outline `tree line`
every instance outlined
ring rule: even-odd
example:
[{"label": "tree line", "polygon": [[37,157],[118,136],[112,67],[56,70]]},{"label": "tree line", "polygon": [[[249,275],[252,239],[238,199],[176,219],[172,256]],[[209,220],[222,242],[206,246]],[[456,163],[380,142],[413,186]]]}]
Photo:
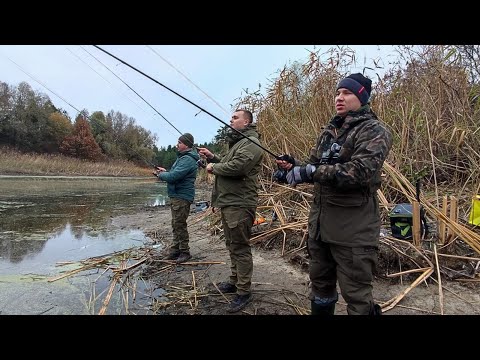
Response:
[{"label": "tree line", "polygon": [[[61,154],[72,157],[93,161],[106,161],[110,159],[131,161],[140,166],[147,166],[151,164],[160,165],[167,168],[171,167],[177,156],[175,146],[156,147],[157,136],[136,123],[135,119],[112,109],[107,115],[100,111],[96,111],[90,114],[86,109],[82,110],[73,121],[65,110],[55,106],[46,94],[36,91],[26,82],[22,82],[16,87],[0,81],[0,146],[7,146],[21,152],[32,152],[42,154]],[[219,129],[218,134],[212,142],[199,145],[218,151],[221,147],[220,136],[225,130]]]}]

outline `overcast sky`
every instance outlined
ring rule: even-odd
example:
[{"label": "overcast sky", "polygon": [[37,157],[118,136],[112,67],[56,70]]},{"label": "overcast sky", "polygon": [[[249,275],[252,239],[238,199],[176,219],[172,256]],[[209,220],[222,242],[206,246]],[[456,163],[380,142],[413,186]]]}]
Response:
[{"label": "overcast sky", "polygon": [[[113,109],[136,119],[136,123],[158,136],[157,146],[176,145],[179,133],[99,62],[99,60],[137,92],[180,131],[193,133],[196,143],[211,141],[223,125],[208,114],[199,113],[199,109],[94,47],[90,45],[0,45],[0,80],[14,86],[25,80],[35,89],[47,94],[56,106],[67,110],[73,120],[78,112],[23,72],[12,61],[78,109],[87,109],[90,114],[95,111],[102,111],[106,114]],[[332,46],[326,45],[113,45],[100,45],[104,49],[137,68],[228,123],[233,105],[246,89],[257,90],[260,83],[264,90],[283,67],[297,61],[304,63],[308,58],[310,51],[326,51]],[[362,72],[364,66],[372,66],[371,58],[388,65],[388,57],[392,57],[392,47],[384,45],[349,46],[357,52],[358,68],[352,68],[350,72]]]}]

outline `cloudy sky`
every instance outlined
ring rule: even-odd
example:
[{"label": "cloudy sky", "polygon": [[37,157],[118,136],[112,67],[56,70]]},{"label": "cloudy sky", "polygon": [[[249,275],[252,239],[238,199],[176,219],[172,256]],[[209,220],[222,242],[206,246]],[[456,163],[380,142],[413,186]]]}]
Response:
[{"label": "cloudy sky", "polygon": [[[181,132],[189,132],[193,134],[197,143],[211,141],[223,124],[204,113],[199,113],[199,109],[91,45],[0,45],[0,81],[16,86],[23,81],[28,82],[34,89],[47,94],[56,106],[67,110],[71,117],[75,118],[77,111],[45,88],[47,87],[79,110],[86,109],[90,112],[99,111],[106,113],[113,109],[136,119],[137,124],[149,130],[158,136],[157,146],[176,145],[179,133],[115,76],[112,71],[146,100]],[[147,74],[224,121],[229,122],[233,105],[246,89],[257,90],[259,83],[264,90],[283,67],[297,61],[304,63],[308,58],[310,51],[326,51],[332,46],[326,45],[99,45],[104,49]],[[349,46],[357,52],[358,68],[353,67],[350,72],[361,72],[364,66],[372,66],[372,59],[388,64],[388,57],[392,56],[392,47],[383,45]],[[44,86],[37,83],[32,77],[41,82]]]}]

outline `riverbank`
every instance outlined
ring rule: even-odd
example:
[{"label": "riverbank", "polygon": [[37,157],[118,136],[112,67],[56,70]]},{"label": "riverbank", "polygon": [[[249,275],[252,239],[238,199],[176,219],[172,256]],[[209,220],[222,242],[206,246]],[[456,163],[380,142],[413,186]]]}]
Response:
[{"label": "riverbank", "polygon": [[124,161],[92,162],[64,156],[57,154],[53,155],[41,154],[25,154],[4,148],[0,148],[0,163],[1,175],[26,175],[67,176],[131,176],[152,177],[152,167],[140,167],[130,162]]},{"label": "riverbank", "polygon": [[[227,307],[234,295],[221,295],[216,289],[214,284],[227,279],[230,273],[228,252],[218,229],[211,225],[213,216],[210,209],[205,213],[192,214],[188,219],[192,259],[187,264],[173,265],[161,261],[164,251],[158,251],[153,260],[145,267],[144,272],[156,287],[162,289],[163,295],[155,299],[156,313],[170,315],[182,314],[213,315],[227,315]],[[309,260],[306,250],[289,255],[281,256],[281,248],[274,247],[269,249],[255,244],[252,248],[254,264],[252,283],[254,299],[243,311],[234,315],[289,315],[308,314],[310,310],[308,266],[297,259]],[[110,225],[113,229],[126,227],[142,229],[155,244],[161,244],[160,248],[165,248],[170,243],[172,238],[170,209],[166,207],[148,211],[143,211],[114,218]],[[465,284],[442,279],[443,292],[442,297],[444,314],[451,315],[480,314],[480,296],[477,284]],[[394,307],[384,315],[411,315],[440,314],[439,289],[436,284],[424,282],[413,289]],[[373,283],[375,301],[382,304],[397,296],[408,289],[412,284],[407,278],[400,282],[398,277],[388,279],[386,274],[380,273]],[[209,187],[201,187],[197,192],[196,201],[209,199]],[[339,315],[346,315],[346,304],[341,295],[335,311]]]},{"label": "riverbank", "polygon": [[[151,303],[156,314],[184,314],[225,315],[228,302],[233,297],[220,295],[213,285],[227,279],[230,273],[229,258],[218,222],[219,213],[211,214],[211,208],[204,212],[192,213],[188,220],[192,258],[188,264],[176,265],[162,260],[163,249],[170,244],[172,237],[170,209],[154,197],[146,201],[142,200],[127,208],[127,203],[135,198],[140,183],[157,184],[152,177],[134,184],[132,188],[117,188],[123,197],[112,200],[115,211],[108,211],[110,201],[104,199],[100,190],[121,184],[125,178],[103,183],[93,179],[96,191],[89,186],[84,194],[78,184],[72,185],[70,181],[48,182],[49,187],[41,188],[26,179],[27,185],[34,185],[30,194],[46,196],[46,201],[35,206],[40,211],[37,215],[28,210],[33,203],[28,198],[30,187],[18,180],[5,181],[4,194],[12,194],[15,188],[19,195],[5,200],[4,209],[20,209],[10,227],[2,217],[6,242],[2,243],[5,259],[14,258],[16,263],[23,258],[47,268],[69,260],[73,249],[88,260],[88,251],[95,249],[81,240],[85,234],[93,240],[99,236],[110,234],[116,241],[133,240],[136,235],[128,234],[132,229],[138,233],[139,244],[146,247],[144,260],[137,259],[130,265],[141,266],[139,285],[131,288],[139,298],[146,294],[140,287],[145,277],[152,284],[147,301],[142,309]],[[288,315],[309,314],[309,301],[308,254],[292,232],[284,233],[280,231],[277,237],[255,242],[252,248],[254,263],[253,286],[254,300],[241,314]],[[404,263],[398,270],[399,259],[393,255],[389,256],[388,248],[382,242],[380,266],[374,284],[374,299],[381,304],[390,303],[402,294],[407,294],[385,314],[440,314],[443,308],[444,315],[480,314],[480,296],[478,284],[472,276],[470,282],[449,281],[442,276],[442,293],[438,293],[437,275],[412,288],[412,284],[418,276],[418,270],[406,268]],[[27,273],[8,271],[4,272],[1,283],[1,304],[6,304],[0,311],[5,314],[97,314],[99,308],[91,309],[83,304],[91,302],[88,290],[80,290],[86,274],[83,270],[59,282],[47,283],[48,278],[57,274],[59,270],[37,274],[32,264],[27,264]],[[138,309],[124,306],[119,292],[115,292],[117,303],[110,301],[108,313],[113,314],[119,308],[133,314],[139,314]],[[196,184],[196,201],[210,201],[211,185]],[[65,253],[54,258],[37,256],[47,244],[51,250],[57,248]],[[268,220],[255,228],[254,237],[267,228],[278,226]],[[346,314],[345,303],[341,297],[336,310],[336,314]],[[98,307],[104,302],[106,293],[98,288]],[[442,269],[453,272],[455,268],[450,263],[442,262]],[[108,251],[95,251],[96,256],[106,256]],[[20,251],[22,241],[31,252]],[[17,236],[12,233],[24,234],[27,228],[34,234]],[[72,239],[74,245],[66,246],[66,236]],[[96,270],[92,273],[95,278],[105,272]],[[64,212],[67,203],[73,213]],[[44,301],[39,303],[37,296],[40,292]],[[464,280],[470,274],[465,267]],[[19,217],[24,208],[26,217]],[[13,201],[11,208],[5,207]],[[56,195],[49,198],[49,192]],[[116,261],[113,266],[120,266]],[[107,280],[107,274],[102,279]]]}]

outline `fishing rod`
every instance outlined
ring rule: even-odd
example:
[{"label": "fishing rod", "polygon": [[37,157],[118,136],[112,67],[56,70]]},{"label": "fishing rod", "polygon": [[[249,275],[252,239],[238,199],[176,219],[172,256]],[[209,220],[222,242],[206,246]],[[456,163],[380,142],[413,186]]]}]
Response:
[{"label": "fishing rod", "polygon": [[181,135],[183,135],[183,133],[179,130],[167,119],[154,107],[144,98],[136,91],[130,86],[122,79],[109,68],[104,64],[96,57],[87,50],[82,47],[82,49],[88,53],[91,56],[98,62],[102,65],[118,79],[132,91],[149,106],[159,115]]},{"label": "fishing rod", "polygon": [[[152,105],[134,89],[124,81],[121,77],[116,74],[111,69],[92,54],[89,51],[82,47],[82,49],[95,59],[98,62],[103,66],[118,79],[125,85],[133,92],[151,108],[159,115],[170,125],[181,135],[183,135],[183,133],[176,127],[163,115]],[[197,160],[197,165],[200,167],[205,168],[206,166],[205,162],[201,160]],[[196,148],[194,144],[192,144],[192,148]]]},{"label": "fishing rod", "polygon": [[227,110],[220,105],[216,100],[211,97],[203,90],[191,80],[183,73],[178,69],[170,62],[162,56],[150,46],[148,45],[144,45],[159,57],[176,71],[190,83],[198,90],[201,92],[208,98],[213,102],[228,115],[229,114]]},{"label": "fishing rod", "polygon": [[127,66],[161,86],[189,103],[212,117],[226,126],[237,133],[244,138],[247,139],[255,144],[263,150],[274,157],[278,160],[285,160],[283,156],[279,156],[275,154],[271,151],[264,147],[260,144],[253,141],[241,132],[236,129],[211,113],[180,94],[172,89],[163,84],[157,80],[121,59],[104,49],[97,45],[93,45],[93,46]]},{"label": "fishing rod", "polygon": [[[59,98],[75,110],[80,114],[88,119],[92,122],[92,119],[88,116],[83,113],[73,105],[61,96],[49,88],[39,80],[22,68],[21,66],[7,56],[3,55],[14,64],[24,73],[47,90]],[[138,156],[148,164],[155,168],[156,170],[157,166],[152,163],[144,158],[142,155],[133,149],[132,149]],[[99,123],[98,123],[101,127],[103,125]],[[105,126],[103,130],[106,130]]]},{"label": "fishing rod", "polygon": [[[150,114],[146,112],[146,110],[140,106],[140,105],[125,94],[117,89],[111,81],[110,81],[97,71],[89,64],[83,59],[68,48],[66,48],[69,52],[85,65],[87,66],[94,72],[113,87],[113,89],[117,91],[118,93],[126,98],[133,104],[142,111],[148,116],[150,116]],[[106,66],[96,58],[82,46],[79,46],[80,48],[92,57],[93,57],[104,66]],[[170,129],[165,127],[166,130],[172,134],[173,134],[170,130]],[[112,71],[108,68],[107,66],[107,70]],[[112,72],[115,76],[116,74]]]}]

